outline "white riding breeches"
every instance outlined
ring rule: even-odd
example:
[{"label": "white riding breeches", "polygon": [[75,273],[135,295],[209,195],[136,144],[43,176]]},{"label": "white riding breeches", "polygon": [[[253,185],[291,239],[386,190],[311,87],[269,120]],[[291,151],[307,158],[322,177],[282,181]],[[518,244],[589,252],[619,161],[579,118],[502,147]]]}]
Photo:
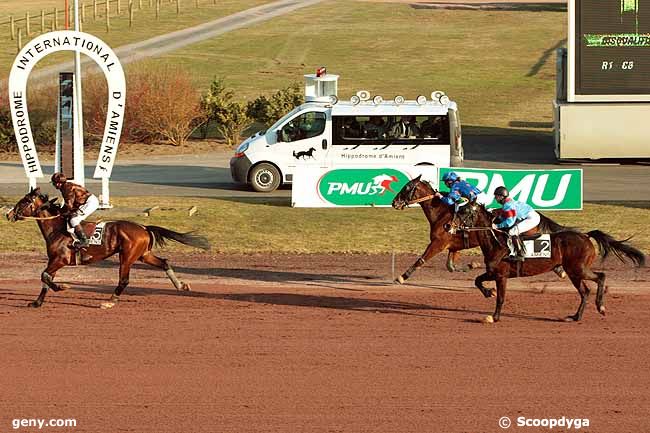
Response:
[{"label": "white riding breeches", "polygon": [[77,211],[73,214],[69,221],[73,228],[77,226],[91,214],[99,208],[99,203],[98,199],[95,195],[91,194],[88,198],[85,204],[81,205]]},{"label": "white riding breeches", "polygon": [[520,235],[518,234],[524,233],[532,229],[537,226],[540,222],[540,216],[537,212],[533,210],[528,215],[525,219],[521,221],[511,228],[508,233],[511,236]]}]

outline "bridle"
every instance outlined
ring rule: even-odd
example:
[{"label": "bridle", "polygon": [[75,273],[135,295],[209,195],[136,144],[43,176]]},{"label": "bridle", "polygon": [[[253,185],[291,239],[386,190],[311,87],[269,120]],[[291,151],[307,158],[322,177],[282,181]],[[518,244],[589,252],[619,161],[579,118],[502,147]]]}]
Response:
[{"label": "bridle", "polygon": [[433,189],[433,193],[425,196],[414,199],[413,196],[415,193],[416,189],[415,184],[409,194],[409,196],[406,202],[406,206],[408,206],[426,201],[427,201],[435,197],[436,190],[432,188],[431,187],[427,182],[420,180],[418,182],[422,183],[428,186],[429,186],[429,188]]},{"label": "bridle", "polygon": [[[506,233],[499,229],[495,229],[491,226],[483,226],[475,227],[468,224],[468,220],[471,215],[463,215],[458,212],[455,212],[451,222],[449,224],[448,232],[453,234],[457,231],[474,232],[480,232],[489,231],[492,236],[497,242],[499,245],[503,246],[503,244],[499,238],[498,239],[497,233]],[[472,208],[474,212],[479,212],[479,209]],[[476,204],[471,204],[472,207],[479,206]]]},{"label": "bridle", "polygon": [[16,219],[27,220],[35,220],[39,221],[55,219],[61,217],[61,214],[54,215],[47,217],[25,216],[23,215],[24,211],[31,207],[32,214],[36,214],[50,207],[51,203],[47,200],[41,205],[38,208],[34,209],[35,203],[35,197],[30,196],[29,203],[25,204],[19,208],[15,210]]}]

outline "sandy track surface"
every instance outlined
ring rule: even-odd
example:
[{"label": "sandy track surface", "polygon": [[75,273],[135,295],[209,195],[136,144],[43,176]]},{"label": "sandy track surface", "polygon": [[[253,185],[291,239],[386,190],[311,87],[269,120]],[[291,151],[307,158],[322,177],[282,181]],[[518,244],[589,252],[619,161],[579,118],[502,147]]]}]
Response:
[{"label": "sandy track surface", "polygon": [[[592,299],[580,324],[562,323],[558,319],[573,312],[579,299],[574,291],[551,275],[515,284],[508,297],[502,322],[493,326],[479,322],[495,305],[470,287],[479,270],[451,275],[442,270],[442,257],[404,286],[390,286],[390,256],[189,256],[173,259],[180,277],[194,285],[191,293],[176,293],[161,272],[135,268],[127,294],[114,310],[100,310],[97,306],[111,294],[118,273],[112,263],[101,267],[67,269],[57,280],[76,282],[70,290],[50,295],[39,311],[25,307],[38,294],[37,276],[44,263],[41,255],[2,255],[3,272],[0,276],[0,313],[3,371],[0,377],[0,430],[10,430],[13,418],[75,418],[76,429],[46,429],[42,431],[107,432],[496,432],[499,418],[589,418],[589,432],[647,432],[646,404],[650,399],[650,381],[646,366],[650,355],[648,270],[634,272],[619,265],[606,265],[609,287],[606,318],[596,314]],[[399,255],[396,268],[401,272],[415,257]],[[508,431],[543,431],[547,429],[513,427]]]}]

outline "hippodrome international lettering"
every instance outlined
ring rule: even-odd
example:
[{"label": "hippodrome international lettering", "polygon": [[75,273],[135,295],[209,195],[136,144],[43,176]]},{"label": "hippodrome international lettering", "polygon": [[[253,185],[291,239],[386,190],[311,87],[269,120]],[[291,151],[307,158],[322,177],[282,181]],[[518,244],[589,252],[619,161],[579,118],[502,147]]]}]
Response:
[{"label": "hippodrome international lettering", "polygon": [[[15,64],[17,68],[24,70],[32,60],[37,59],[37,60],[46,55],[48,50],[52,50],[57,51],[61,49],[75,50],[81,48],[86,51],[88,55],[94,54],[99,58],[104,61],[106,67],[110,72],[115,63],[114,59],[109,64],[110,54],[101,44],[92,41],[80,36],[52,36],[39,42],[34,43],[33,47],[28,48],[24,51],[22,56]],[[36,56],[32,50],[36,51]]]}]

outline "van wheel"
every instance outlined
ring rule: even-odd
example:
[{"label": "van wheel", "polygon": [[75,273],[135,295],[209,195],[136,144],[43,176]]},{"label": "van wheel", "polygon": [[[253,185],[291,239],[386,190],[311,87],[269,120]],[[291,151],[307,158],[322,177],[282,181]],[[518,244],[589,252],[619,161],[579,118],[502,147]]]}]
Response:
[{"label": "van wheel", "polygon": [[253,189],[259,192],[271,192],[278,188],[281,182],[280,173],[276,167],[267,163],[263,163],[254,167],[250,175],[250,182]]}]

